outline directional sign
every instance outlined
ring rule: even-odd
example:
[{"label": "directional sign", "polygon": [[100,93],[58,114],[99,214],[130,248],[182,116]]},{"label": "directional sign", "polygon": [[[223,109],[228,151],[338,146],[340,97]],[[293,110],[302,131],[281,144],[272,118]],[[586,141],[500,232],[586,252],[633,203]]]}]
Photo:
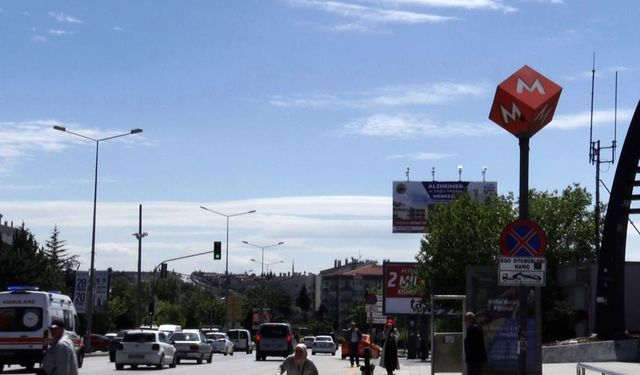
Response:
[{"label": "directional sign", "polygon": [[546,271],[546,258],[542,257],[499,257],[499,267],[500,271]]},{"label": "directional sign", "polygon": [[545,272],[541,271],[505,271],[499,270],[499,285],[504,286],[545,286],[546,281]]},{"label": "directional sign", "polygon": [[520,219],[508,224],[503,230],[500,237],[500,248],[504,256],[511,257],[540,257],[544,254],[544,250],[546,245],[546,238],[543,229],[533,221]]}]

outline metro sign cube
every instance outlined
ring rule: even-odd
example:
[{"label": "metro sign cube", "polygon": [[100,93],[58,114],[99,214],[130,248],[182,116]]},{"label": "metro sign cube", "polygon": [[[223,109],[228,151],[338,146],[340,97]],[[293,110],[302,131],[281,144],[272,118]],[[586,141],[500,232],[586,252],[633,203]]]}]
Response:
[{"label": "metro sign cube", "polygon": [[517,137],[531,137],[551,121],[558,103],[562,88],[530,67],[526,65],[498,85],[489,118],[496,123]]}]

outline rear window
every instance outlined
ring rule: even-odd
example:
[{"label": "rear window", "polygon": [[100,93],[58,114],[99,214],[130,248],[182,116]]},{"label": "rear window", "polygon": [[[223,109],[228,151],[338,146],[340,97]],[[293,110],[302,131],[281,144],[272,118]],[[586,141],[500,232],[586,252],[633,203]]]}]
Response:
[{"label": "rear window", "polygon": [[171,340],[176,341],[200,341],[200,338],[198,334],[194,333],[175,333],[171,336]]},{"label": "rear window", "polygon": [[315,341],[332,341],[331,337],[326,337],[320,336],[315,338]]},{"label": "rear window", "polygon": [[284,325],[262,325],[260,328],[260,332],[263,337],[285,337],[289,335],[289,327]]},{"label": "rear window", "polygon": [[205,336],[209,339],[217,340],[220,339],[225,339],[225,335],[222,333],[209,333]]},{"label": "rear window", "polygon": [[17,331],[25,332],[32,331],[36,331],[42,328],[43,326],[42,316],[43,312],[42,308],[30,307],[6,307],[4,308],[0,308],[0,332]]},{"label": "rear window", "polygon": [[156,338],[154,333],[128,333],[123,337],[122,342],[136,342],[140,343],[145,342],[155,342]]}]

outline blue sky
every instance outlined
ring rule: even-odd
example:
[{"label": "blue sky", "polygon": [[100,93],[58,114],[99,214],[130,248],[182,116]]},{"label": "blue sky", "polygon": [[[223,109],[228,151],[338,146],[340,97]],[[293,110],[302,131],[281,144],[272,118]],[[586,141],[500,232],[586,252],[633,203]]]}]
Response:
[{"label": "blue sky", "polygon": [[[144,269],[150,269],[164,259],[209,250],[214,240],[225,240],[226,218],[199,209],[203,205],[228,215],[255,209],[254,214],[231,218],[229,269],[234,273],[260,269],[260,249],[241,244],[243,240],[262,246],[284,241],[285,245],[267,249],[265,259],[278,273],[290,270],[317,272],[346,257],[411,262],[419,247],[420,234],[391,234],[391,183],[404,178],[408,167],[411,180],[431,180],[432,167],[437,180],[458,180],[458,165],[463,166],[462,180],[480,181],[482,167],[487,167],[486,180],[497,181],[499,193],[518,192],[518,140],[487,119],[497,85],[526,63],[564,88],[553,121],[531,139],[530,188],[556,191],[576,182],[594,192],[595,167],[588,160],[592,56],[596,54],[594,137],[607,146],[613,140],[615,71],[619,73],[617,121],[620,146],[638,99],[638,8],[634,1],[506,0],[263,0],[255,1],[0,1],[0,213],[15,225],[24,222],[43,244],[56,224],[71,251],[79,255],[88,269],[93,191],[94,143],[51,129],[55,123],[90,137],[105,137],[143,127],[144,133],[101,143],[98,194],[96,267],[134,270],[136,266],[138,205],[143,203]],[[224,272],[224,263],[203,257],[173,263],[170,268],[186,273],[197,270]],[[640,240],[631,230],[627,260],[640,260]],[[616,165],[602,166],[602,180],[610,187]]]}]

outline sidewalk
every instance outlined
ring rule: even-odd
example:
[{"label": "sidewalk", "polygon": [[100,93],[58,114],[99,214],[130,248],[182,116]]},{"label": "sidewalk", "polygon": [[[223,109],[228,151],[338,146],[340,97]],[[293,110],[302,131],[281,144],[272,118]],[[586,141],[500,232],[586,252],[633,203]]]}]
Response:
[{"label": "sidewalk", "polygon": [[[419,360],[408,360],[402,357],[400,360],[400,370],[393,373],[396,375],[431,375],[431,366],[429,362],[423,362]],[[605,370],[614,371],[621,374],[636,375],[640,374],[640,363],[616,362],[599,362],[595,363],[586,363]],[[576,374],[576,367],[577,363],[555,363],[543,364],[543,375],[569,375]],[[386,375],[386,371],[382,368],[378,366],[378,361],[375,361],[376,366],[374,375]],[[599,372],[590,371],[586,371],[584,375],[599,375]],[[446,373],[438,373],[443,375]]]}]

